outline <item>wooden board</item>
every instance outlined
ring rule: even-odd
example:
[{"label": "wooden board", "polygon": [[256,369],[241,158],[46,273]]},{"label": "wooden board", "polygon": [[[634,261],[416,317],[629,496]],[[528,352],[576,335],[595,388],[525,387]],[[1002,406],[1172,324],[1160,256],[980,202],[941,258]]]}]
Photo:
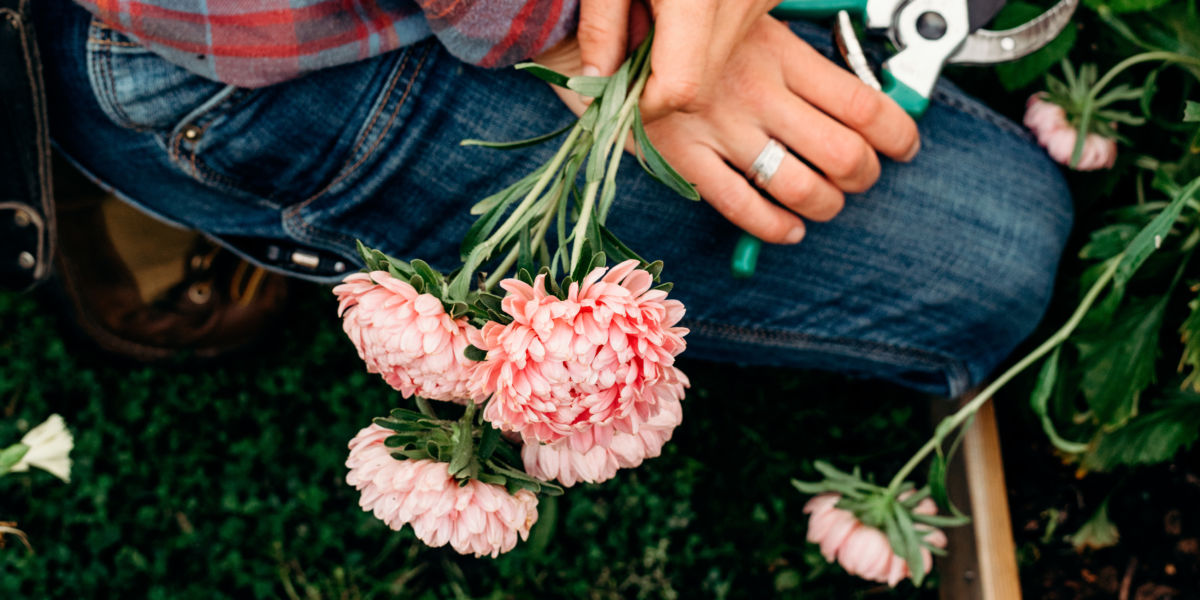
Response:
[{"label": "wooden board", "polygon": [[[948,530],[950,554],[938,561],[941,576],[940,599],[945,600],[1021,600],[1021,592],[998,433],[993,405],[990,401],[982,406],[964,438],[958,459],[952,462],[948,481],[950,496],[959,507],[972,516],[973,524]],[[935,423],[962,403],[935,401],[933,416]]]}]

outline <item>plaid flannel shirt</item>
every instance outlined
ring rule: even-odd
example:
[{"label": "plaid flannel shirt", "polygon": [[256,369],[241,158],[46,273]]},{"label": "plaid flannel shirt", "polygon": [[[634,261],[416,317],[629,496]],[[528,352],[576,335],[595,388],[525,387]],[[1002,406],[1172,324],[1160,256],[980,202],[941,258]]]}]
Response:
[{"label": "plaid flannel shirt", "polygon": [[260,87],[291,79],[312,71],[367,59],[435,35],[451,54],[464,61],[485,67],[503,67],[536,55],[564,38],[575,27],[578,0],[75,0],[106,24],[174,63],[210,79],[242,87]]}]

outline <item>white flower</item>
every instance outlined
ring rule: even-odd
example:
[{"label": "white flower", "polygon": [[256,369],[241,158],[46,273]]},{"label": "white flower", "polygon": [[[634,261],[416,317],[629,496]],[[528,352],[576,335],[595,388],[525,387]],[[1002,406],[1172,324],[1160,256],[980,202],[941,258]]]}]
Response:
[{"label": "white flower", "polygon": [[38,467],[69,483],[71,466],[69,454],[73,447],[73,437],[61,416],[56,413],[41,424],[27,432],[20,442],[29,448],[25,455],[10,470],[14,472],[27,472],[30,466]]}]

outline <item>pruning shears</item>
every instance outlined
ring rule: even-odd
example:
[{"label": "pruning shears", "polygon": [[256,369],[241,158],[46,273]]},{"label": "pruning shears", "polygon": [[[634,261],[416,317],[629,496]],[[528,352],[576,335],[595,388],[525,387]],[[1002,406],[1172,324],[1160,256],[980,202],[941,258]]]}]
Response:
[{"label": "pruning shears", "polygon": [[[1054,39],[1068,24],[1079,0],[1062,0],[1034,19],[1014,28],[998,31],[982,29],[1004,5],[1007,0],[784,0],[771,13],[784,20],[813,20],[834,17],[834,38],[841,55],[850,69],[865,83],[883,91],[916,119],[928,108],[933,89],[945,64],[985,65],[1016,60],[1041,48]],[[854,19],[867,31],[885,33],[897,51],[884,61],[877,78],[864,52],[854,27]],[[745,233],[736,246],[732,262],[733,276],[743,278],[753,275],[762,242]]]}]

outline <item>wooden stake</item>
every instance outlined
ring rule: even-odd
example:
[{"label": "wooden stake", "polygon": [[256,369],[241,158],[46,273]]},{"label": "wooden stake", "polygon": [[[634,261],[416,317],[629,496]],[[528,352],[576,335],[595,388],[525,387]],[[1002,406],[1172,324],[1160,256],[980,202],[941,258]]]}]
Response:
[{"label": "wooden stake", "polygon": [[1021,600],[1021,591],[999,440],[993,403],[989,400],[980,409],[964,438],[962,448],[975,535],[983,600]]},{"label": "wooden stake", "polygon": [[[947,529],[950,553],[937,561],[941,575],[939,595],[942,600],[1021,600],[1021,593],[997,428],[993,404],[989,401],[979,411],[964,437],[960,457],[951,462],[948,475],[948,490],[952,501],[972,516],[972,525]],[[958,402],[934,400],[932,415],[934,424],[972,398],[970,394]]]}]

